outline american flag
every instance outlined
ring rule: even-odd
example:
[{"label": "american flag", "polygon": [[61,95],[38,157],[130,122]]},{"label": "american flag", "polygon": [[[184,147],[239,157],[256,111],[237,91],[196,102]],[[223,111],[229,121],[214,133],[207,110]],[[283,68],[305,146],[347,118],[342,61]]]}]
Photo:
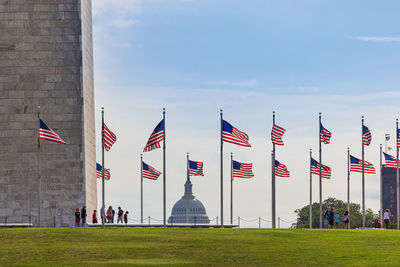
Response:
[{"label": "american flag", "polygon": [[142,174],[143,178],[145,178],[153,180],[157,180],[157,179],[161,174],[162,173],[158,171],[154,168],[144,162],[142,162]]},{"label": "american flag", "polygon": [[203,171],[203,162],[198,162],[189,160],[189,176],[204,176]]},{"label": "american flag", "polygon": [[383,152],[385,159],[384,169],[385,168],[392,168],[396,169],[397,167],[397,165],[396,158],[388,154]]},{"label": "american flag", "polygon": [[[362,160],[350,155],[350,171],[355,172],[362,172]],[[364,172],[370,174],[375,174],[375,170],[374,166],[370,163],[366,161],[364,161]]]},{"label": "american flag", "polygon": [[248,141],[249,141],[249,138],[247,134],[238,130],[229,123],[227,121],[223,120],[222,139],[223,141],[238,145],[247,147],[251,147],[251,146]]},{"label": "american flag", "polygon": [[111,131],[109,129],[106,125],[107,124],[103,124],[104,132],[104,144],[106,151],[109,151],[114,143],[116,142],[117,138],[115,134]]},{"label": "american flag", "polygon": [[369,128],[363,125],[362,130],[362,136],[363,144],[369,146],[371,142],[372,139],[370,130],[369,129]]},{"label": "american flag", "polygon": [[[98,179],[102,179],[102,166],[100,164],[96,163],[96,176]],[[105,169],[104,172],[104,179],[106,180],[110,180],[110,169]]]},{"label": "american flag", "polygon": [[272,143],[276,145],[284,145],[283,141],[281,139],[286,130],[279,126],[275,124],[274,124],[272,129],[271,136]]},{"label": "american flag", "polygon": [[290,177],[290,174],[285,165],[276,160],[275,161],[275,175],[281,177]]},{"label": "american flag", "polygon": [[398,127],[397,130],[397,148],[400,148],[400,130]]},{"label": "american flag", "polygon": [[50,141],[59,143],[66,144],[60,137],[59,135],[58,135],[50,128],[40,119],[39,125],[39,129],[40,139],[42,139]]},{"label": "american flag", "polygon": [[254,174],[252,172],[252,163],[242,163],[235,161],[233,161],[233,178],[250,178],[254,177]]},{"label": "american flag", "polygon": [[[321,174],[322,178],[330,179],[331,177],[331,168],[327,166],[322,164]],[[320,164],[315,160],[311,158],[311,173],[314,174],[319,175],[319,170]]]},{"label": "american flag", "polygon": [[153,132],[152,132],[148,141],[145,148],[144,147],[144,152],[154,150],[152,149],[160,148],[160,142],[164,140],[164,120],[162,120],[155,128]]},{"label": "american flag", "polygon": [[330,131],[329,131],[325,128],[323,126],[321,122],[320,127],[320,142],[323,142],[324,144],[328,144],[330,143],[330,139],[332,135]]}]

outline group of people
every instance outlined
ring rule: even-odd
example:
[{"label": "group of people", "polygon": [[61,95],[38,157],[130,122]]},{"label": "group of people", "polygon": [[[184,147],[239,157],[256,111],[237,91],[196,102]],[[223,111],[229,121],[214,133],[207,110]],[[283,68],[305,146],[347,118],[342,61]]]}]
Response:
[{"label": "group of people", "polygon": [[[324,227],[330,229],[334,228],[333,227],[334,225],[337,230],[339,227],[340,219],[340,215],[337,213],[335,213],[333,208],[329,209],[331,210],[326,210],[324,217]],[[389,209],[386,209],[383,215],[383,217],[385,225],[385,229],[389,229],[389,221],[392,216]],[[343,221],[345,224],[345,229],[349,229],[350,216],[349,211],[345,211],[344,215],[343,216]],[[382,228],[382,226],[381,222],[377,219],[375,221],[375,228]]]},{"label": "group of people", "polygon": [[[326,210],[324,217],[324,224],[325,228],[332,229],[334,225],[337,230],[339,228],[340,218],[340,217],[339,213],[335,213],[334,210],[334,208],[329,209],[331,210]],[[345,211],[344,215],[343,216],[343,221],[345,224],[345,229],[349,229],[350,216],[349,211]]]},{"label": "group of people", "polygon": [[[84,205],[81,210],[81,212],[78,207],[75,212],[75,226],[77,227],[82,226],[82,227],[86,226],[86,219],[87,215],[86,208]],[[101,212],[101,220],[104,220],[105,223],[114,223],[115,213],[114,209],[110,205],[106,213],[102,207]],[[121,208],[122,207],[118,207],[117,216],[117,223],[123,223],[127,224],[128,222],[128,216],[129,212],[127,211],[124,212]],[[92,221],[93,225],[98,223],[97,216],[97,211],[93,210]]]},{"label": "group of people", "polygon": [[86,219],[87,215],[86,208],[84,205],[80,211],[79,208],[76,208],[75,215],[75,225],[76,227],[83,226],[83,227],[86,226]]}]

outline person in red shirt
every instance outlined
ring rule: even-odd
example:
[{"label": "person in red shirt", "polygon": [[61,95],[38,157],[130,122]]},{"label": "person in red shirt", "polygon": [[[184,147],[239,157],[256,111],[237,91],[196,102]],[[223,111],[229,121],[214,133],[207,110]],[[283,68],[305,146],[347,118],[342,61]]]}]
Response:
[{"label": "person in red shirt", "polygon": [[377,228],[381,229],[382,227],[382,225],[380,221],[378,220],[376,220],[375,224],[376,222],[376,228]]},{"label": "person in red shirt", "polygon": [[92,222],[93,224],[97,224],[97,214],[96,210],[93,211]]},{"label": "person in red shirt", "polygon": [[128,222],[128,216],[129,212],[127,210],[124,215],[124,221],[126,225]]},{"label": "person in red shirt", "polygon": [[75,214],[75,227],[79,227],[80,226],[80,222],[81,212],[80,214],[79,208],[77,208]]}]

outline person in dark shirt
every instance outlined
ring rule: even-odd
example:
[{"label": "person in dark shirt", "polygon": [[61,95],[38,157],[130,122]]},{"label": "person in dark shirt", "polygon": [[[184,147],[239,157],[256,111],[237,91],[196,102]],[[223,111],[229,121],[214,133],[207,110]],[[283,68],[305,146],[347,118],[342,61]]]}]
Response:
[{"label": "person in dark shirt", "polygon": [[328,217],[329,229],[332,229],[334,222],[334,214],[335,216],[334,210],[335,209],[331,208],[328,213]]},{"label": "person in dark shirt", "polygon": [[120,208],[122,207],[118,207],[118,211],[117,215],[118,215],[117,223],[121,222],[122,224],[123,222],[123,215],[124,213],[122,209]]},{"label": "person in dark shirt", "polygon": [[80,225],[79,226],[80,222],[80,216],[81,218],[80,214],[81,215],[79,211],[79,208],[77,208],[75,214],[75,227],[79,227]]},{"label": "person in dark shirt", "polygon": [[81,223],[84,228],[86,225],[86,216],[87,218],[86,208],[84,205],[81,210],[81,221],[82,221]]},{"label": "person in dark shirt", "polygon": [[111,223],[114,223],[115,211],[113,208],[112,210]]}]

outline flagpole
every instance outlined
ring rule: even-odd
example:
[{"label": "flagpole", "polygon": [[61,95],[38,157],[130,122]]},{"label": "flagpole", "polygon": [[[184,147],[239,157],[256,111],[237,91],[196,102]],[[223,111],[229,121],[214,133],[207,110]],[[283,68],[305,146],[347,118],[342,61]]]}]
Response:
[{"label": "flagpole", "polygon": [[[322,229],[322,152],[321,137],[320,135],[319,138],[319,165],[320,163],[319,170],[319,198],[320,202],[319,209],[319,221],[320,229]],[[319,113],[319,120],[320,134],[321,136],[321,113]]]},{"label": "flagpole", "polygon": [[39,126],[38,143],[38,152],[37,156],[38,162],[38,227],[42,226],[41,225],[41,174],[40,155],[40,104],[38,107],[38,122]]},{"label": "flagpole", "polygon": [[166,132],[165,113],[165,108],[163,108],[163,115],[164,129],[163,148],[163,226],[166,227]]},{"label": "flagpole", "polygon": [[[399,230],[400,216],[400,202],[399,185],[400,185],[399,180],[399,149],[396,142],[396,191],[397,209],[397,230]],[[396,119],[396,141],[397,141],[398,136],[397,131],[398,133],[398,119]]]},{"label": "flagpole", "polygon": [[[276,190],[275,171],[275,144],[273,144],[272,156],[271,175],[272,179],[271,179],[272,201],[271,200],[272,206],[272,228],[276,228]],[[275,111],[273,111],[273,126],[275,123]]]},{"label": "flagpole", "polygon": [[140,154],[141,166],[140,164],[141,173],[140,177],[141,181],[141,224],[143,224],[143,156],[144,155]]},{"label": "flagpole", "polygon": [[364,143],[363,139],[364,135],[363,133],[364,123],[364,116],[362,116],[362,227],[364,230],[365,226],[365,180],[364,163]]},{"label": "flagpole", "polygon": [[233,153],[231,153],[231,201],[230,210],[231,208],[230,220],[231,226],[233,223]]},{"label": "flagpole", "polygon": [[[189,218],[189,197],[186,193],[185,191],[186,203],[186,223],[188,224],[190,223]],[[187,179],[186,183],[188,183],[190,178],[189,173],[189,153],[187,153]]]},{"label": "flagpole", "polygon": [[222,135],[223,129],[223,111],[221,108],[220,112],[221,122],[220,142],[220,197],[221,197],[220,202],[221,208],[220,206],[221,212],[221,227],[223,227],[223,139]]},{"label": "flagpole", "polygon": [[[105,178],[104,176],[105,164],[104,149],[105,145],[104,136],[104,107],[102,107],[102,210],[105,214]],[[105,219],[104,215],[102,218],[102,227],[104,227]]]},{"label": "flagpole", "polygon": [[[347,151],[347,210],[350,214],[350,151],[348,146]],[[348,224],[349,226],[350,229],[350,219]]]},{"label": "flagpole", "polygon": [[312,229],[312,171],[311,173],[312,165],[312,161],[311,163],[312,157],[312,149],[310,149],[310,196],[309,213],[309,228]]},{"label": "flagpole", "polygon": [[383,169],[382,162],[382,144],[380,144],[380,221],[383,222],[383,188],[382,171],[382,167]]}]

